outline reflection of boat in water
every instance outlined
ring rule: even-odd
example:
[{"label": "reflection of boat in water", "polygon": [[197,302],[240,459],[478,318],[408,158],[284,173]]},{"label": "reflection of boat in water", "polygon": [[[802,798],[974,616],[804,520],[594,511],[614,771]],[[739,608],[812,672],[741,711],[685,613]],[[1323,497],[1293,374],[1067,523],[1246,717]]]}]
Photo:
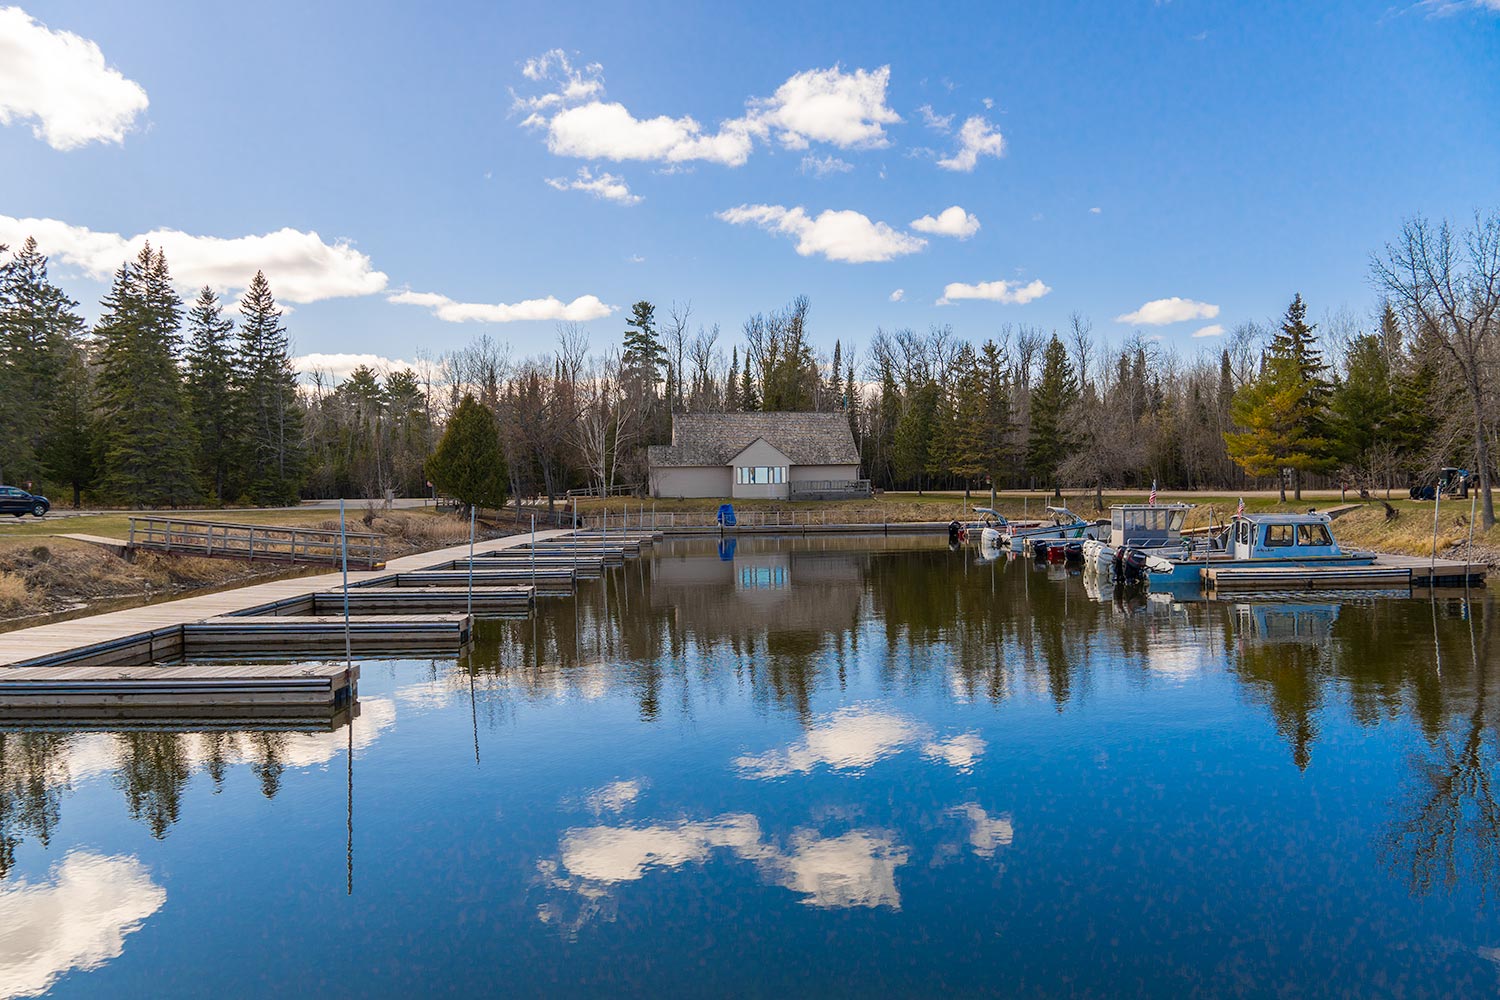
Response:
[{"label": "reflection of boat in water", "polygon": [[1235,615],[1235,629],[1242,641],[1262,645],[1298,644],[1321,645],[1330,639],[1333,626],[1339,614],[1339,605],[1332,603],[1302,603],[1281,601],[1277,602],[1236,603],[1234,607]]},{"label": "reflection of boat in water", "polygon": [[[1253,570],[1292,567],[1312,568],[1369,567],[1377,558],[1371,553],[1345,552],[1333,537],[1330,517],[1325,514],[1237,514],[1218,539],[1200,549],[1189,548],[1177,554],[1147,555],[1145,566],[1152,586],[1207,583],[1206,571],[1213,569]],[[1215,574],[1226,578],[1234,574]]]}]

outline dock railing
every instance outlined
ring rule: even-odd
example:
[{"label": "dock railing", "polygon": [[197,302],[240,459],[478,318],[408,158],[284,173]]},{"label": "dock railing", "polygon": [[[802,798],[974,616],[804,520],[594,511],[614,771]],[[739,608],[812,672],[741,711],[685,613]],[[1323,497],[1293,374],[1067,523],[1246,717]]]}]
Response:
[{"label": "dock railing", "polygon": [[[868,525],[872,530],[917,522],[901,516],[902,510],[875,503],[864,507],[842,507],[830,513],[829,509],[736,509],[737,527],[767,529],[782,527],[792,529],[831,525]],[[656,531],[678,529],[719,527],[717,510],[691,511],[655,511],[649,502],[627,505],[625,511],[579,513],[579,529],[586,531]]]},{"label": "dock railing", "polygon": [[[341,533],[337,530],[196,520],[162,516],[130,517],[129,543],[132,547],[190,555],[299,563],[337,564],[342,560]],[[385,537],[379,533],[346,532],[349,566],[371,569],[383,566]]]}]

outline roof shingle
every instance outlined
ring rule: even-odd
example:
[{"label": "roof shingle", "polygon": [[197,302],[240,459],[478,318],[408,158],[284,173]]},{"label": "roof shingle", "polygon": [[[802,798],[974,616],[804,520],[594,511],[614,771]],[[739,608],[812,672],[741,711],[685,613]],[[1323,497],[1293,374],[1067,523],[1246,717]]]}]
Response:
[{"label": "roof shingle", "polygon": [[860,458],[846,415],[837,413],[770,412],[674,414],[672,444],[648,447],[648,461],[652,467],[724,466],[759,437],[789,457],[793,465],[859,465]]}]

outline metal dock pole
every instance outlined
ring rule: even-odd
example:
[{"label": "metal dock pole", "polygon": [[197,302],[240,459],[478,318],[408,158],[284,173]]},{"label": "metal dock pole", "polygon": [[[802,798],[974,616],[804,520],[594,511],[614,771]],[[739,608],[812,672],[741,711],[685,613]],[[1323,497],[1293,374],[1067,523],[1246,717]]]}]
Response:
[{"label": "metal dock pole", "polygon": [[474,565],[473,567],[476,517],[476,507],[471,504],[471,528],[470,532],[467,587],[467,613],[472,615],[473,582]]}]

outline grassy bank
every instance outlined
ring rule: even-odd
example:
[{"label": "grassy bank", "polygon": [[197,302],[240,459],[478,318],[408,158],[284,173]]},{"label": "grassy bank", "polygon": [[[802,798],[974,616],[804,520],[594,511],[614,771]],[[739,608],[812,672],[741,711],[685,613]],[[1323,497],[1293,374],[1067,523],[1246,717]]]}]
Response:
[{"label": "grassy bank", "polygon": [[[989,494],[972,493],[967,502],[961,492],[888,492],[872,499],[839,501],[799,501],[743,500],[733,502],[737,511],[809,512],[832,523],[892,523],[962,519],[972,515],[974,505],[989,506]],[[1425,556],[1432,550],[1434,503],[1400,499],[1387,501],[1397,514],[1389,520],[1381,501],[1371,500],[1337,518],[1336,535],[1346,548]],[[607,510],[615,516],[628,509],[632,519],[644,513],[649,524],[653,508],[658,514],[714,512],[721,501],[710,499],[663,500],[614,498],[580,502],[579,513],[594,514]],[[1188,528],[1225,522],[1237,509],[1241,496],[1219,493],[1160,492],[1158,502],[1186,502],[1196,505],[1187,518]],[[1463,559],[1469,532],[1469,502],[1445,500],[1439,512],[1438,555]],[[1243,497],[1246,510],[1251,513],[1302,512],[1312,508],[1327,509],[1344,505],[1338,491],[1308,491],[1301,502],[1281,503],[1275,494],[1248,493]],[[1106,516],[1110,503],[1145,503],[1149,496],[1142,492],[1105,492],[1101,511],[1092,492],[1064,491],[1061,503],[1085,518]],[[1007,491],[997,495],[995,506],[1006,518],[1040,517],[1047,505],[1060,503],[1051,493]],[[1473,559],[1500,566],[1500,530],[1475,530]],[[1348,503],[1362,503],[1350,493]]]}]

